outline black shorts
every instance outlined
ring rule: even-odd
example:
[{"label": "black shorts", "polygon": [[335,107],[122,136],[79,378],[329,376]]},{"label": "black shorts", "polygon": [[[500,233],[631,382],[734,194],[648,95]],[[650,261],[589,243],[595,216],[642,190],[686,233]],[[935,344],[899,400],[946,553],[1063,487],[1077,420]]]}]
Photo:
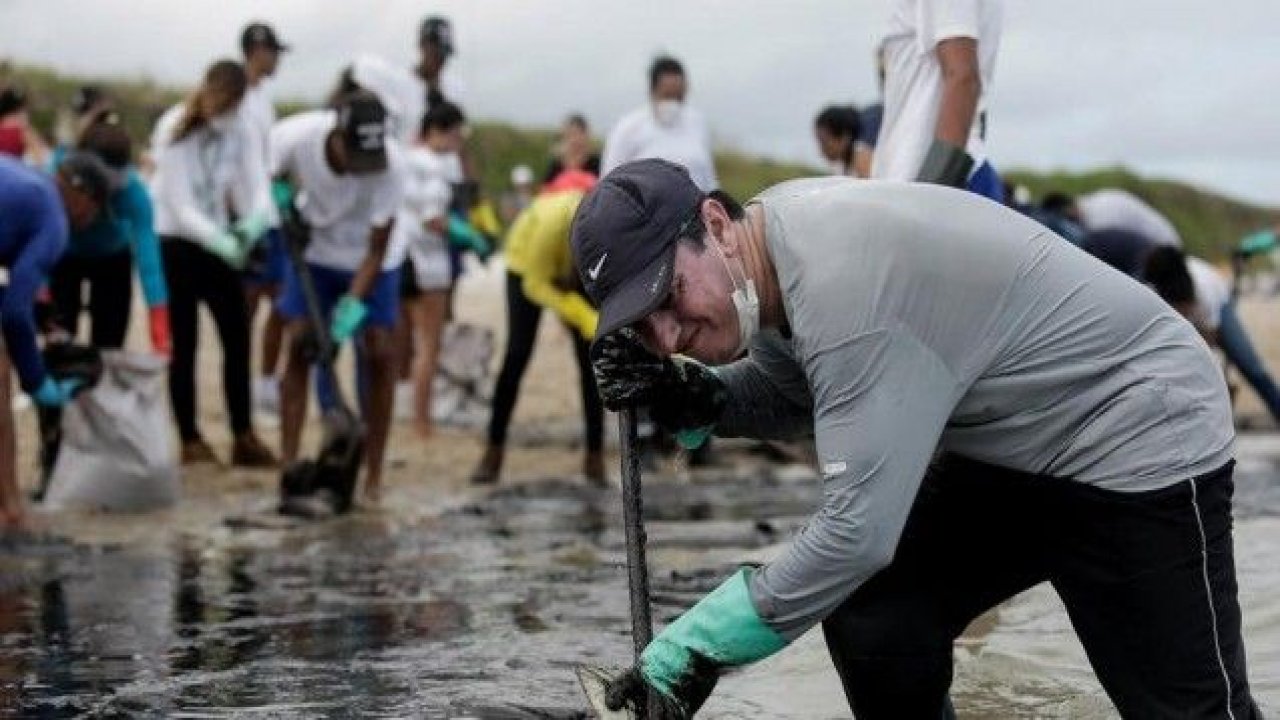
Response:
[{"label": "black shorts", "polygon": [[953,643],[974,618],[1006,599],[1041,582],[1050,582],[1065,604],[1072,623],[1105,690],[1124,717],[1228,717],[1228,707],[1236,720],[1258,717],[1247,682],[1232,546],[1232,465],[1151,492],[1121,493],[1058,478],[1026,474],[954,456],[944,456],[931,468],[916,499],[892,563],[857,590],[823,623],[828,646],[856,716],[861,719],[942,717],[951,679]]}]

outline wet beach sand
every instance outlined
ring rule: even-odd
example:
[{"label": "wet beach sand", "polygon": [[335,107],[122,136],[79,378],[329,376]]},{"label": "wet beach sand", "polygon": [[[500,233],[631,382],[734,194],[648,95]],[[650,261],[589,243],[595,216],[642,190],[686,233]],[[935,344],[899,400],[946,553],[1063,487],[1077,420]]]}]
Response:
[{"label": "wet beach sand", "polygon": [[[398,422],[390,444],[383,502],[335,520],[312,524],[271,519],[278,474],[200,468],[184,473],[184,498],[176,507],[147,515],[41,514],[51,538],[43,543],[0,547],[0,717],[277,717],[576,718],[586,714],[571,668],[578,662],[621,665],[629,660],[627,595],[618,488],[594,489],[577,477],[581,458],[575,372],[566,330],[547,315],[516,412],[503,482],[494,489],[470,488],[466,479],[482,448],[482,430],[444,426],[425,443]],[[789,462],[770,461],[749,443],[725,441],[716,467],[691,471],[677,463],[645,478],[655,618],[664,623],[712,588],[740,562],[769,558],[817,504],[818,486],[800,448]],[[959,716],[966,718],[1069,718],[1114,716],[1053,591],[1039,586],[976,620],[958,646],[954,695]],[[1280,505],[1280,438],[1254,397],[1242,386],[1236,408],[1242,427],[1236,497],[1236,556],[1253,692],[1269,714],[1280,712]],[[850,716],[818,631],[773,658],[724,678],[701,718],[839,718]],[[497,265],[467,278],[457,297],[457,317],[503,330],[502,268]],[[201,418],[208,438],[219,451],[229,447],[221,404],[216,342],[208,336],[201,359]],[[1252,298],[1242,304],[1243,315],[1274,369],[1280,369],[1280,299]],[[35,485],[35,419],[29,409],[19,415],[22,482]],[[145,323],[137,318],[131,346],[144,347]],[[261,417],[262,436],[275,446],[278,431]]]}]

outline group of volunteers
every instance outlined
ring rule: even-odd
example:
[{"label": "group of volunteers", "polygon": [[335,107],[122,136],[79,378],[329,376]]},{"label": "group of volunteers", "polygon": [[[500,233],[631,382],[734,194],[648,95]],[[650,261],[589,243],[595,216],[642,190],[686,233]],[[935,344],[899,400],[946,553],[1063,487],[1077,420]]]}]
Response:
[{"label": "group of volunteers", "polygon": [[[889,26],[876,52],[883,102],[862,110],[837,104],[819,113],[812,129],[833,176],[786,181],[742,203],[719,188],[707,120],[688,102],[689,78],[679,60],[663,55],[650,65],[647,101],[615,123],[597,156],[583,116],[565,120],[555,161],[537,183],[527,166],[512,174],[518,191],[504,204],[507,334],[484,450],[470,480],[490,484],[501,477],[508,429],[544,308],[552,311],[572,334],[585,427],[584,478],[605,485],[603,409],[640,409],[643,436],[668,437],[698,452],[715,436],[815,442],[822,506],[773,561],[740,570],[659,633],[635,666],[608,681],[607,704],[616,711],[655,700],[660,717],[692,717],[726,669],[769,657],[818,624],[857,718],[950,718],[953,643],[976,616],[1043,581],[1059,594],[1104,689],[1124,717],[1253,718],[1233,560],[1231,520],[1234,426],[1226,381],[1210,345],[1220,347],[1280,419],[1280,393],[1241,326],[1228,286],[1206,262],[1183,255],[1176,227],[1137,197],[1118,189],[1024,205],[1007,190],[987,152],[988,104],[1004,19],[1001,0],[892,0]],[[242,34],[243,61],[215,61],[191,96],[159,118],[148,150],[155,170],[145,186],[107,96],[89,88],[78,101],[76,142],[50,151],[0,122],[0,142],[47,154],[46,171],[0,157],[0,249],[10,277],[0,314],[5,343],[0,375],[15,367],[22,389],[43,407],[68,403],[78,388],[44,371],[32,307],[47,285],[61,330],[74,333],[86,282],[94,345],[121,346],[134,267],[144,290],[154,351],[171,356],[169,385],[185,463],[216,460],[196,421],[197,307],[205,305],[217,327],[234,465],[271,468],[279,461],[253,430],[252,398],[279,398],[283,462],[297,460],[309,396],[330,407],[337,391],[325,376],[312,381],[306,279],[313,281],[333,341],[355,346],[355,387],[368,436],[364,496],[376,500],[397,387],[410,387],[418,435],[431,434],[432,381],[464,253],[488,258],[497,232],[481,211],[459,83],[447,66],[455,46],[450,22],[434,15],[421,23],[413,68],[362,54],[343,67],[326,106],[276,120],[268,85],[286,48],[271,27],[255,22]],[[20,520],[11,415],[0,411],[0,522]],[[251,318],[269,300],[256,381],[251,370]],[[1275,248],[1274,231],[1249,239],[1250,252]],[[301,246],[304,268],[289,258]]]}]

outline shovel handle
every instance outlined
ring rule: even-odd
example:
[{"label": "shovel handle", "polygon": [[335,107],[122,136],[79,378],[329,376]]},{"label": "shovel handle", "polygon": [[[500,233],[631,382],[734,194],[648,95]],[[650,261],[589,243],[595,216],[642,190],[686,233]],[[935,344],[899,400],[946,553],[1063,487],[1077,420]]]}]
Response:
[{"label": "shovel handle", "polygon": [[[630,597],[630,606],[635,660],[638,665],[642,653],[652,639],[652,623],[648,569],[646,557],[646,534],[644,526],[640,455],[636,417],[634,408],[625,408],[619,412],[619,428],[624,528]],[[650,700],[637,717],[652,717],[652,710],[658,706]]]}]

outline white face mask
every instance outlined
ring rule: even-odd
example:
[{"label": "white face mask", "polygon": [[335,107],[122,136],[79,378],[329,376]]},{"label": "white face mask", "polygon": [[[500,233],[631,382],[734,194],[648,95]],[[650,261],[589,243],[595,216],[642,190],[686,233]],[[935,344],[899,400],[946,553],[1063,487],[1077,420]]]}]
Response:
[{"label": "white face mask", "polygon": [[682,109],[682,104],[679,100],[660,100],[654,103],[654,112],[655,118],[660,125],[669,127],[675,124],[679,120]]},{"label": "white face mask", "polygon": [[225,134],[234,127],[237,117],[235,113],[224,113],[224,114],[208,119],[208,127],[213,131],[220,134]]},{"label": "white face mask", "polygon": [[714,238],[708,234],[707,242],[713,245],[724,263],[734,287],[731,297],[737,316],[739,332],[739,342],[734,354],[735,358],[742,355],[759,329],[760,321],[759,299],[754,282],[747,274],[743,263],[739,257],[737,261],[741,282],[734,272],[727,258]]}]

